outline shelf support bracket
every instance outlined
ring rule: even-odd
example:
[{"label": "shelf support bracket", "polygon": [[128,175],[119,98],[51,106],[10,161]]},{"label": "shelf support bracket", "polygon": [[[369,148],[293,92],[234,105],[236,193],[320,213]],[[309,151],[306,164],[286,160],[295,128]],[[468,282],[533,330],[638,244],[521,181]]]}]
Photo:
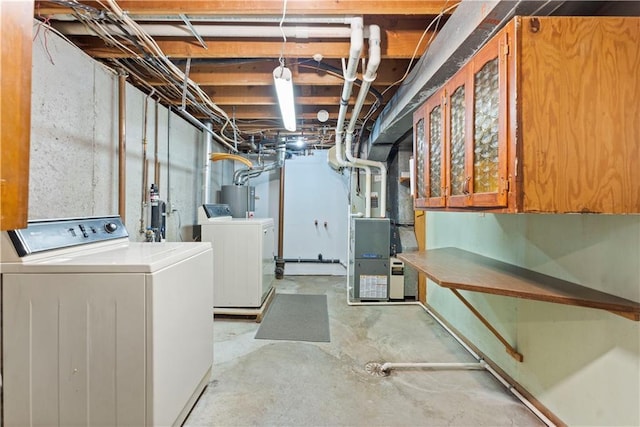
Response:
[{"label": "shelf support bracket", "polygon": [[507,340],[500,334],[478,310],[473,307],[469,301],[460,294],[459,291],[453,288],[449,288],[454,294],[476,317],[488,328],[505,347],[506,352],[512,357],[519,362],[523,362],[523,355],[517,352],[515,348],[509,344]]}]

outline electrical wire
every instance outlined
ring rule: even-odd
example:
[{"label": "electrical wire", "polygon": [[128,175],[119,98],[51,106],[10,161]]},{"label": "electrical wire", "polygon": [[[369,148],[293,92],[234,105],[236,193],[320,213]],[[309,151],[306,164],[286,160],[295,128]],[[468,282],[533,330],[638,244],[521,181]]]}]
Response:
[{"label": "electrical wire", "polygon": [[[229,144],[232,149],[237,140],[235,136],[239,130],[223,109],[216,105],[202,89],[166,57],[155,41],[132,19],[119,6],[114,0],[96,1],[102,10],[73,1],[65,0],[53,0],[54,2],[71,8],[76,18],[90,29],[108,45],[122,51],[132,58],[126,59],[113,58],[110,62],[115,65],[128,70],[129,74],[136,77],[136,81],[144,82],[145,78],[140,76],[141,72],[157,79],[164,84],[161,89],[157,90],[159,97],[170,104],[174,102],[174,98],[184,97],[185,101],[189,99],[189,107],[201,114],[223,125],[219,135],[219,139]],[[114,33],[107,29],[107,24],[111,24],[119,29]],[[176,88],[183,88],[184,93],[176,93]],[[234,137],[227,136],[224,132],[232,132]],[[146,83],[145,87],[149,88],[152,86]],[[185,105],[182,110],[187,110]]]},{"label": "electrical wire", "polygon": [[448,0],[439,14],[433,19],[425,29],[422,34],[415,48],[410,61],[404,74],[399,80],[393,83],[385,89],[382,93],[383,95],[396,85],[403,82],[408,75],[415,59],[420,46],[422,45],[422,42],[427,33],[435,23],[435,28],[427,44],[427,49],[422,55],[426,54],[433,39],[437,33],[437,29],[440,21],[444,15],[451,10],[457,7],[461,3],[459,2],[447,7]]}]

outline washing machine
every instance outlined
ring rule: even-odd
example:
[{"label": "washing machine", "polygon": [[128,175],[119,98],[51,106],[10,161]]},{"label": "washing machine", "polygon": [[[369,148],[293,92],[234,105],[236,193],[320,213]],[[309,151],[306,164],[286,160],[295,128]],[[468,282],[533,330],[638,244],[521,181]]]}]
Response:
[{"label": "washing machine", "polygon": [[233,218],[225,214],[224,205],[201,205],[198,210],[202,241],[211,243],[213,247],[214,261],[213,269],[214,307],[222,309],[227,308],[260,308],[272,288],[275,277],[274,222],[272,218]]},{"label": "washing machine", "polygon": [[28,228],[2,233],[0,276],[2,288],[2,371],[3,425],[95,425],[168,426],[181,424],[210,379],[213,356],[213,329],[212,250],[210,243],[148,243],[130,242],[121,218],[114,216],[28,222]]}]

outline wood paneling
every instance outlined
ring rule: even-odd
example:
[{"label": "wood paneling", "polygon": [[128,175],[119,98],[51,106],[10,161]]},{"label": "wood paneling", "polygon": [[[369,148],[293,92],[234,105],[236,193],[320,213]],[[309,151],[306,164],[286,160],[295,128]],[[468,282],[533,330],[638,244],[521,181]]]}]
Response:
[{"label": "wood paneling", "polygon": [[22,228],[26,227],[28,215],[30,131],[31,72],[32,54],[33,1],[0,2],[0,44],[1,48],[0,65],[0,115],[1,119],[0,142],[0,230]]},{"label": "wood paneling", "polygon": [[528,211],[561,212],[594,212],[617,213],[640,212],[640,18],[523,18],[519,27],[520,50],[520,95],[523,171],[524,208]]}]

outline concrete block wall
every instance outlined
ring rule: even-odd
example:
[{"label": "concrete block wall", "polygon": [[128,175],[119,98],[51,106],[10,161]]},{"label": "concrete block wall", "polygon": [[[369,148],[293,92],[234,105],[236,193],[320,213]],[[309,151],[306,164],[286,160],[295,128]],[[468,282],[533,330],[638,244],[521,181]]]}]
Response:
[{"label": "concrete block wall", "polygon": [[[38,23],[34,23],[33,76],[29,210],[29,219],[37,219],[118,214],[118,79],[114,72],[91,58],[50,31],[43,28],[38,31]],[[144,116],[145,102],[147,106],[147,158],[149,187],[154,181],[154,151],[157,143],[160,171],[160,199],[168,202],[167,241],[191,241],[197,233],[193,230],[197,222],[197,206],[202,203],[203,171],[206,160],[202,131],[147,96],[128,83],[126,90],[126,225],[132,240],[144,241],[144,233],[140,233],[142,216],[144,222],[143,228],[148,225],[146,208],[142,205],[142,189]],[[231,181],[232,169],[218,162],[211,164],[211,192],[214,198],[221,185]],[[212,151],[225,151],[217,143]]]}]

